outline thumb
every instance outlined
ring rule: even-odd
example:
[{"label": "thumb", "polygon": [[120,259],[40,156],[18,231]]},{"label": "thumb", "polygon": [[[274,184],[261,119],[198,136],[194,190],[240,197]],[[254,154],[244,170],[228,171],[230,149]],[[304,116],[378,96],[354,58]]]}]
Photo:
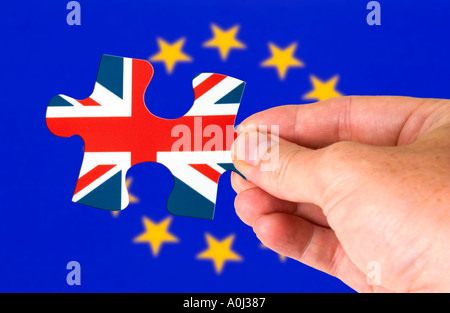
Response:
[{"label": "thumb", "polygon": [[321,172],[323,168],[321,165],[321,151],[305,148],[280,138],[274,134],[267,134],[254,130],[240,134],[231,147],[231,151],[233,162],[238,171],[244,175],[248,180],[274,196],[281,199],[296,202],[312,203],[320,205],[321,201],[320,197],[324,188],[321,176]]}]

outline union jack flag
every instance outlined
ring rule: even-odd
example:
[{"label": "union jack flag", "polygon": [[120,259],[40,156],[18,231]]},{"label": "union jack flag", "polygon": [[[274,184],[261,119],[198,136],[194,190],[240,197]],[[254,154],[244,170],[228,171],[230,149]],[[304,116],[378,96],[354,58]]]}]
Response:
[{"label": "union jack flag", "polygon": [[174,187],[168,201],[168,209],[172,214],[213,219],[219,176],[227,170],[234,170],[229,152],[231,145],[235,138],[234,123],[244,89],[245,83],[237,79],[220,74],[202,73],[194,78],[193,83],[195,100],[193,106],[183,117],[171,120],[157,117],[150,113],[144,102],[144,93],[153,75],[153,68],[149,62],[144,60],[102,55],[94,90],[89,99],[77,100],[61,94],[53,98],[48,105],[46,119],[48,128],[57,136],[68,137],[77,134],[84,140],[85,146],[84,158],[72,200],[77,203],[113,211],[122,210],[129,205],[129,195],[124,181],[129,168],[136,164],[146,162],[157,162],[166,166],[171,172],[174,178]]}]

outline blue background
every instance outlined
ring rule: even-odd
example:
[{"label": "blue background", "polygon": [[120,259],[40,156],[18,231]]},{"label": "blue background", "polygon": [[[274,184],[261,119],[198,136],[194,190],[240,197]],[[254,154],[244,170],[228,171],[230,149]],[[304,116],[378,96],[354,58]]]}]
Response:
[{"label": "blue background", "polygon": [[[315,0],[246,1],[242,0],[168,1],[81,1],[81,26],[70,26],[66,24],[67,1],[43,1],[1,1],[0,20],[0,132],[2,175],[0,194],[0,291],[55,292],[353,292],[339,280],[290,259],[282,262],[275,252],[262,248],[252,230],[237,218],[233,205],[235,194],[230,185],[228,172],[221,177],[214,221],[174,217],[169,230],[181,241],[173,244],[164,244],[158,256],[153,256],[148,245],[133,243],[133,239],[144,231],[142,220],[144,216],[158,222],[170,215],[164,207],[173,183],[171,174],[160,164],[140,164],[130,169],[128,176],[134,179],[129,191],[140,200],[115,217],[108,212],[70,202],[83,156],[83,143],[80,137],[59,138],[49,132],[45,123],[46,106],[54,95],[65,94],[77,99],[87,98],[92,92],[101,55],[106,54],[144,59],[158,52],[157,37],[173,42],[185,36],[183,51],[193,58],[192,63],[178,63],[170,76],[162,64],[154,62],[155,75],[144,98],[151,112],[161,117],[174,118],[184,115],[193,102],[191,79],[200,72],[215,72],[232,76],[248,82],[237,118],[237,124],[252,113],[274,106],[291,103],[307,103],[302,97],[312,89],[310,75],[327,80],[339,74],[338,91],[346,95],[400,95],[420,97],[450,98],[449,78],[450,66],[449,57],[450,1],[381,0],[382,26],[367,26],[367,1]],[[196,255],[207,248],[205,232],[220,240],[234,233],[233,250],[244,258],[241,262],[227,262],[219,275],[210,261],[197,259]],[[299,45],[294,55],[305,63],[306,67],[289,69],[285,80],[280,80],[274,68],[261,67],[261,62],[270,57],[269,41],[285,48],[295,41]],[[202,47],[203,43],[212,38],[211,22],[226,30],[239,23],[241,29],[236,37],[246,45],[246,50],[232,50],[226,61],[222,61],[217,50]],[[68,286],[66,264],[73,259],[81,264],[81,286]]]}]

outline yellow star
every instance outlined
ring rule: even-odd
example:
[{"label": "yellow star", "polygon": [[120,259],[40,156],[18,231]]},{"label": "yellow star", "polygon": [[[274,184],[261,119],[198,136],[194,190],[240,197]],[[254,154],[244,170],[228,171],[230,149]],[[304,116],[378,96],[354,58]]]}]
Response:
[{"label": "yellow star", "polygon": [[[277,253],[281,262],[285,262],[286,260],[286,256],[285,256],[281,254]],[[265,249],[269,249],[269,248],[265,246],[265,245],[261,243],[260,246],[261,248]]]},{"label": "yellow star", "polygon": [[293,43],[285,49],[278,48],[274,43],[269,43],[269,48],[271,52],[272,56],[268,59],[262,62],[261,66],[266,67],[274,67],[277,69],[280,79],[284,79],[286,75],[287,71],[290,67],[304,67],[304,63],[299,59],[295,58],[294,54],[297,47],[297,43]]},{"label": "yellow star", "polygon": [[323,82],[313,75],[311,75],[310,78],[314,89],[310,92],[303,96],[304,99],[311,100],[316,100],[321,101],[336,97],[342,96],[342,94],[335,89],[337,83],[339,79],[338,75],[335,76],[328,81],[327,82]]},{"label": "yellow star", "polygon": [[143,223],[145,228],[145,232],[138,236],[139,237],[134,238],[133,242],[138,243],[147,243],[150,245],[152,252],[155,257],[157,256],[163,243],[170,242],[179,242],[178,238],[167,231],[172,219],[173,218],[169,216],[160,223],[156,223],[146,217],[143,217]]},{"label": "yellow star", "polygon": [[[129,203],[131,204],[138,203],[139,201],[139,199],[135,196],[129,192]],[[126,187],[129,191],[131,185],[133,181],[133,179],[134,178],[130,177],[126,180],[125,185],[126,183]],[[118,217],[118,216],[121,211],[112,211],[113,218],[114,217]]]},{"label": "yellow star", "polygon": [[197,255],[197,259],[211,259],[213,262],[217,273],[220,274],[223,269],[224,265],[226,261],[241,261],[242,257],[236,253],[231,250],[231,246],[235,238],[234,233],[221,241],[216,239],[210,234],[206,233],[206,240],[208,244],[208,248]]},{"label": "yellow star", "polygon": [[[138,203],[139,201],[139,199],[135,196],[133,194],[129,193],[129,200],[130,204]],[[133,180],[132,176],[131,178],[130,176],[127,180],[126,178],[126,182],[125,182],[127,190],[129,190],[132,184]]]},{"label": "yellow star", "polygon": [[204,47],[210,47],[218,48],[221,56],[222,60],[226,60],[231,49],[234,48],[239,49],[243,49],[246,47],[243,43],[236,39],[237,32],[239,31],[239,24],[227,30],[223,30],[213,23],[211,26],[215,38],[213,38],[203,44]]},{"label": "yellow star", "polygon": [[182,52],[182,49],[185,42],[185,38],[181,38],[176,42],[172,44],[168,43],[164,39],[158,38],[157,40],[160,51],[156,54],[150,57],[150,61],[160,62],[164,62],[168,73],[171,74],[177,62],[191,62],[192,58],[188,55]]}]

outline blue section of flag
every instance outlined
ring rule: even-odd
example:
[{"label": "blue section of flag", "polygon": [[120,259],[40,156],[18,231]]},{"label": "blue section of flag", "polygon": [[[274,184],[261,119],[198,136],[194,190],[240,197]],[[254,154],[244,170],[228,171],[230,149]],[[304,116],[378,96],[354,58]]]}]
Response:
[{"label": "blue section of flag", "polygon": [[73,105],[64,99],[59,95],[57,96],[56,96],[49,102],[48,106],[57,106],[55,107],[62,106],[73,106]]},{"label": "blue section of flag", "polygon": [[121,210],[121,183],[122,171],[119,171],[110,178],[96,188],[91,192],[76,202],[78,203],[97,208],[102,208],[102,209],[118,211]]},{"label": "blue section of flag", "polygon": [[101,59],[100,68],[97,77],[96,81],[119,97],[123,99],[123,58],[114,56],[107,55],[103,55]]},{"label": "blue section of flag", "polygon": [[[261,247],[252,230],[238,219],[233,206],[235,194],[230,185],[228,172],[220,180],[214,221],[174,216],[168,229],[180,240],[176,243],[163,244],[158,255],[154,257],[148,245],[134,243],[133,239],[143,232],[141,219],[145,216],[158,223],[169,216],[165,206],[174,183],[166,167],[156,164],[138,164],[127,173],[134,180],[129,192],[140,199],[115,217],[109,212],[70,202],[83,156],[83,143],[79,137],[59,138],[50,133],[45,124],[45,112],[50,99],[57,94],[69,94],[79,100],[91,95],[100,56],[105,54],[144,59],[159,52],[157,37],[172,43],[185,37],[184,51],[193,61],[177,63],[169,76],[163,63],[153,62],[155,74],[145,96],[146,103],[153,114],[166,118],[174,118],[184,115],[193,103],[192,77],[201,72],[222,73],[248,82],[235,125],[251,114],[277,105],[310,102],[302,97],[312,90],[311,75],[326,81],[338,75],[337,89],[344,95],[399,95],[449,99],[450,45],[448,38],[450,3],[446,1],[382,1],[382,26],[367,26],[367,1],[344,1],[326,0],[304,1],[279,0],[153,1],[81,1],[81,26],[70,26],[66,24],[67,1],[11,1],[3,3],[0,14],[1,68],[0,127],[3,171],[0,192],[0,291],[123,292],[349,292],[353,291],[336,279],[290,259],[282,262],[277,254]],[[207,248],[205,232],[221,240],[234,233],[233,250],[243,258],[238,262],[226,262],[221,273],[216,272],[212,262],[196,257]],[[245,44],[246,49],[231,49],[226,60],[222,60],[218,49],[202,47],[212,36],[211,23],[227,29],[239,24],[238,39]],[[260,66],[270,57],[269,42],[284,48],[296,42],[295,55],[306,66],[289,68],[284,79],[280,78],[275,68]],[[81,286],[68,286],[66,264],[75,260],[81,264]]]},{"label": "blue section of flag", "polygon": [[171,213],[178,216],[194,216],[200,218],[213,219],[214,215],[214,203],[208,200],[195,190],[187,185],[182,181],[175,176],[173,178],[174,182],[174,186],[172,192],[173,195],[168,199],[167,204],[167,210]]},{"label": "blue section of flag", "polygon": [[236,103],[240,103],[243,93],[244,93],[245,83],[241,83],[241,84],[226,95],[214,103],[217,104],[223,104]]}]

